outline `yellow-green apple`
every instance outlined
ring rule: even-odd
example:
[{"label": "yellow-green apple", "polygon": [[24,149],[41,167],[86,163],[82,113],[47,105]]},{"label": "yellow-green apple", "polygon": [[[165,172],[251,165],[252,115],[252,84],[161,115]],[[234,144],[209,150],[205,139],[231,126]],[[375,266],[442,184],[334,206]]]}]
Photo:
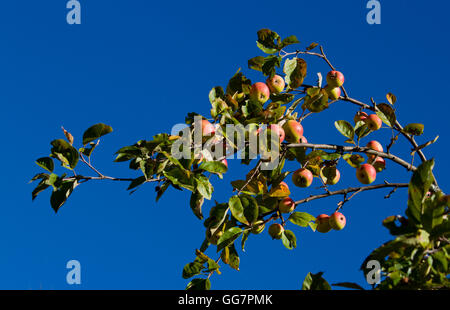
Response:
[{"label": "yellow-green apple", "polygon": [[280,201],[278,206],[281,213],[289,213],[295,210],[295,202],[291,198],[287,197]]},{"label": "yellow-green apple", "polygon": [[331,71],[327,73],[326,80],[329,86],[333,88],[340,87],[344,84],[344,76],[341,72],[337,71]]},{"label": "yellow-green apple", "polygon": [[285,134],[285,138],[287,142],[292,143],[299,143],[300,138],[303,136],[303,126],[298,122],[294,120],[287,120],[283,126],[283,127]]},{"label": "yellow-green apple", "polygon": [[273,239],[281,239],[282,235],[284,231],[284,227],[281,224],[275,223],[271,225],[270,226],[268,230],[269,234],[272,238]]},{"label": "yellow-green apple", "polygon": [[362,165],[356,169],[356,175],[358,180],[363,184],[370,184],[375,181],[377,172],[375,168],[370,164],[364,164]]},{"label": "yellow-green apple", "polygon": [[386,163],[384,158],[380,157],[376,157],[375,162],[374,160],[373,164],[372,164],[376,171],[379,172],[383,171],[386,167]]},{"label": "yellow-green apple", "polygon": [[364,121],[370,130],[375,131],[381,128],[382,124],[382,120],[375,114],[370,114],[372,115],[368,115],[366,119]]},{"label": "yellow-green apple", "polygon": [[250,93],[250,99],[255,102],[257,102],[263,104],[268,100],[270,96],[270,92],[269,88],[266,83],[258,82],[251,86]]},{"label": "yellow-green apple", "polygon": [[334,212],[330,217],[329,219],[329,223],[332,229],[333,228],[335,230],[341,230],[345,227],[346,223],[346,219],[344,215],[342,213],[338,212]]},{"label": "yellow-green apple", "polygon": [[364,112],[360,111],[359,112],[358,111],[354,117],[354,122],[355,124],[359,122],[360,121],[365,121],[368,116],[368,114]]},{"label": "yellow-green apple", "polygon": [[312,183],[313,179],[313,175],[310,170],[309,170],[305,168],[302,168],[295,171],[292,176],[292,180],[295,186],[304,188],[309,187]]},{"label": "yellow-green apple", "polygon": [[267,84],[271,93],[273,93],[277,94],[283,91],[285,86],[285,82],[283,78],[282,77],[278,75],[274,75],[271,79],[270,77],[266,80],[266,84]]},{"label": "yellow-green apple", "polygon": [[340,179],[340,173],[338,169],[335,168],[337,167],[325,167],[321,169],[320,173],[323,180],[325,184],[329,185],[333,185],[337,184]]},{"label": "yellow-green apple", "polygon": [[318,232],[325,233],[329,232],[331,229],[331,227],[329,223],[329,216],[325,214],[320,214],[322,215],[317,216],[316,221],[317,227],[316,229]]},{"label": "yellow-green apple", "polygon": [[334,88],[328,85],[327,84],[324,88],[329,98],[329,99],[333,100],[337,100],[341,95],[341,89],[338,87],[334,87]]}]

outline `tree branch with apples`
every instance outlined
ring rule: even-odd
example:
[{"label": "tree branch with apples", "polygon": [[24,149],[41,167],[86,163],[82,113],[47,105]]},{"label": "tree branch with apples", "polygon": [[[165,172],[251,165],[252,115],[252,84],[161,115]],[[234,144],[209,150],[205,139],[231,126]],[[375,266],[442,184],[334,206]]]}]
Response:
[{"label": "tree branch with apples", "polygon": [[[415,139],[423,134],[424,126],[415,122],[402,127],[397,118],[395,94],[387,94],[385,103],[377,103],[371,97],[371,105],[352,98],[344,87],[344,74],[335,67],[326,55],[322,46],[313,43],[305,48],[287,51],[300,43],[295,35],[282,39],[276,32],[262,28],[257,34],[257,46],[264,54],[248,60],[248,69],[260,71],[265,81],[252,82],[240,70],[233,75],[225,87],[215,85],[209,93],[210,114],[206,117],[196,113],[188,113],[182,131],[157,134],[149,140],[142,140],[117,150],[115,162],[128,164],[130,169],[141,174],[137,177],[112,177],[102,173],[92,163],[91,158],[102,137],[112,132],[112,127],[102,123],[91,126],[83,134],[81,148],[74,147],[75,138],[63,128],[64,139],[51,140],[51,156],[39,158],[36,162],[44,171],[37,174],[31,179],[39,183],[32,192],[33,201],[44,190],[51,189],[50,204],[56,213],[64,205],[77,186],[90,181],[103,180],[127,182],[129,191],[134,192],[147,183],[155,183],[157,202],[169,188],[186,191],[190,194],[189,206],[197,218],[204,223],[197,228],[204,230],[204,240],[194,252],[194,260],[185,265],[182,271],[183,278],[191,279],[186,289],[211,289],[212,274],[220,274],[221,263],[239,271],[239,262],[246,243],[267,229],[269,235],[290,250],[297,248],[297,238],[291,226],[321,233],[344,229],[348,222],[341,208],[356,195],[373,190],[390,190],[383,198],[389,198],[399,189],[408,189],[408,199],[405,203],[405,216],[395,215],[384,220],[383,224],[394,238],[368,254],[360,269],[368,275],[367,262],[375,260],[381,264],[381,280],[373,285],[373,289],[436,289],[449,288],[448,272],[450,226],[448,218],[450,199],[440,188],[433,174],[434,160],[427,160],[423,151],[438,138],[419,145]],[[343,145],[307,142],[302,122],[306,118],[333,111],[338,102],[351,104],[358,108],[350,116],[352,122],[337,119],[333,125],[344,138]],[[229,200],[210,207],[206,219],[203,212],[205,200],[212,200],[214,191],[211,181],[216,177],[220,181],[228,169],[228,159],[237,157],[232,163],[247,167],[254,165],[242,179],[231,181],[233,192]],[[334,213],[328,215],[317,210],[316,215],[296,210],[299,205],[333,196],[343,196]],[[303,57],[320,57],[331,70],[324,77],[318,73],[314,83],[304,84],[308,71],[307,62]],[[349,165],[362,185],[334,190],[341,178],[339,165]],[[303,289],[331,289],[330,284],[322,277],[322,273],[308,273],[303,284]],[[410,178],[401,182],[388,182],[387,162],[401,166],[410,174]],[[405,159],[390,152],[401,135],[411,144],[410,158]],[[289,183],[296,188],[310,188],[317,178],[322,192],[294,199],[298,192],[292,192]],[[380,130],[391,130],[391,137],[383,143],[367,137]],[[87,176],[76,173],[80,164],[89,168],[93,175]],[[357,283],[342,282],[333,285],[350,288],[362,288]],[[417,152],[421,161],[418,166],[414,166],[414,156]],[[65,171],[57,174],[55,162]],[[288,163],[296,168],[291,170],[284,166]],[[379,176],[383,173],[387,174],[381,183]],[[226,131],[231,127],[240,129],[230,132]]]}]

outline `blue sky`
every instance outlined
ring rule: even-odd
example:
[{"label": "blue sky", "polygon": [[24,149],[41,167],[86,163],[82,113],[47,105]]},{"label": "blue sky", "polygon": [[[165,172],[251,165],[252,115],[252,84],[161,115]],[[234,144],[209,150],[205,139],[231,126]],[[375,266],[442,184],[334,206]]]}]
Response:
[{"label": "blue sky", "polygon": [[[135,176],[125,165],[112,163],[114,153],[118,148],[161,132],[168,132],[175,123],[183,122],[186,113],[194,111],[207,115],[209,109],[208,92],[213,86],[222,85],[241,67],[253,81],[263,80],[262,76],[247,69],[247,59],[261,54],[256,45],[256,30],[269,27],[284,37],[295,33],[305,47],[312,42],[323,44],[330,59],[346,76],[346,88],[351,96],[366,102],[372,97],[378,102],[385,101],[385,94],[390,91],[398,97],[398,115],[401,123],[421,122],[425,124],[425,134],[417,140],[421,143],[440,135],[438,142],[426,150],[427,156],[437,159],[435,173],[443,190],[450,188],[447,158],[450,141],[448,126],[449,44],[444,35],[449,30],[448,3],[443,1],[382,1],[382,24],[369,26],[366,22],[366,1],[300,1],[275,4],[271,1],[180,2],[82,0],[82,25],[66,24],[66,0],[52,1],[3,1],[0,5],[0,102],[2,109],[0,120],[3,148],[0,206],[0,289],[183,289],[188,282],[181,277],[182,266],[194,259],[194,251],[204,240],[203,224],[193,216],[188,205],[189,194],[171,190],[155,205],[153,186],[146,186],[131,196],[126,191],[127,184],[101,182],[81,185],[56,216],[49,204],[47,191],[31,203],[31,186],[27,182],[39,169],[34,163],[35,159],[49,154],[50,140],[62,137],[60,126],[64,125],[80,142],[83,131],[92,124],[103,122],[114,127],[114,133],[104,138],[93,159],[99,169],[112,176]],[[224,267],[222,275],[213,277],[212,289],[298,289],[307,272],[323,271],[330,283],[352,281],[364,285],[364,278],[358,267],[370,251],[390,238],[380,221],[389,215],[404,214],[407,191],[399,190],[390,200],[382,199],[389,191],[370,192],[358,195],[345,206],[347,228],[324,235],[295,227],[289,227],[297,234],[298,248],[290,252],[265,233],[247,241],[246,253],[241,253],[241,272]],[[344,143],[332,123],[339,119],[352,120],[356,107],[340,102],[327,111],[304,122],[305,136],[312,142]],[[215,200],[226,201],[231,193],[230,181],[245,175],[237,160],[229,160],[230,171],[223,181],[215,180]],[[82,285],[70,287],[66,282],[66,262],[72,259],[80,260],[82,270]],[[332,198],[305,205],[300,208],[315,215],[334,211],[339,198]],[[406,172],[389,162],[389,170],[379,175],[378,181],[402,182],[410,179]],[[336,188],[358,184],[353,170],[341,163],[342,181]],[[316,72],[326,73],[329,69],[316,59],[309,58],[309,83],[314,81]],[[391,151],[408,159],[409,145],[401,141]],[[293,199],[301,199],[311,194],[307,189],[293,189]],[[389,129],[375,133],[372,137],[387,144]],[[206,213],[211,205],[209,201],[205,205]]]}]

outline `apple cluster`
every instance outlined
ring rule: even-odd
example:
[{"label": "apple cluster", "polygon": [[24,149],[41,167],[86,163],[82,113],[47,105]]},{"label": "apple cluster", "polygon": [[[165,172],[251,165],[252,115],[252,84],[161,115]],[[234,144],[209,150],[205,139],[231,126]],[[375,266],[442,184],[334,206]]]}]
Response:
[{"label": "apple cluster", "polygon": [[327,84],[324,88],[324,89],[327,94],[329,99],[336,100],[341,96],[341,88],[339,87],[343,86],[344,82],[344,76],[341,72],[333,70],[333,71],[328,72],[327,76],[326,77]]},{"label": "apple cluster", "polygon": [[326,214],[322,214],[318,216],[317,215],[316,222],[317,226],[316,230],[322,233],[326,233],[333,229],[336,230],[341,230],[345,227],[346,223],[346,219],[344,215],[341,213],[336,211],[330,216]]},{"label": "apple cluster", "polygon": [[[288,143],[309,143],[304,136],[304,129],[300,122],[295,119],[288,119],[276,124],[271,124],[267,126],[265,133],[270,134],[274,133],[274,137],[279,137],[280,144],[284,141]],[[256,103],[263,105],[269,100],[272,94],[279,94],[284,91],[286,84],[282,76],[276,75],[268,78],[265,82],[257,82],[251,85],[249,96],[250,100]],[[370,184],[375,181],[377,173],[385,169],[386,165],[385,160],[381,157],[369,154],[367,163],[360,165],[356,169],[356,178],[363,184]],[[342,213],[336,212],[329,216],[323,213],[316,218],[317,227],[317,231],[322,232],[327,232],[332,229],[336,230],[340,230],[344,228],[346,220]],[[341,88],[344,83],[344,76],[340,71],[329,71],[326,77],[327,84],[321,89],[327,94],[329,99],[334,100],[338,100],[341,95]],[[313,173],[305,165],[292,173],[292,182],[297,187],[306,188],[312,185],[314,177]],[[382,124],[380,117],[376,114],[369,115],[361,111],[355,115],[354,119],[355,123],[361,122],[367,126],[369,130],[374,131],[380,129]],[[325,166],[320,169],[320,173],[319,177],[324,185],[334,185],[338,183],[341,175],[338,169],[334,166]],[[295,201],[288,197],[283,197],[277,205],[279,213],[290,213],[294,211],[295,207]],[[284,231],[283,225],[275,223],[269,227],[268,232],[273,239],[280,239]],[[202,137],[209,137],[215,134],[215,126],[206,120],[202,120]],[[380,152],[384,151],[382,146],[378,141],[372,140],[365,147]],[[251,232],[255,234],[261,233],[265,227],[265,223],[262,221],[254,224]],[[285,182],[281,182],[278,187],[283,187],[288,193],[288,186]],[[257,136],[262,133],[262,127],[256,131]],[[209,239],[215,240],[209,235]],[[225,158],[224,164],[227,165]]]},{"label": "apple cluster", "polygon": [[[373,183],[376,179],[377,173],[383,171],[386,167],[386,162],[384,158],[374,155],[369,154],[367,163],[360,165],[356,170],[356,176],[359,181],[363,184],[369,184]],[[369,128],[377,128],[372,130],[376,130],[380,128],[382,122],[380,118],[375,114],[368,115],[363,112],[358,112],[354,119],[355,123],[361,122],[365,122]],[[373,140],[368,142],[366,146],[368,148],[378,152],[384,152],[382,145],[377,140]]]}]

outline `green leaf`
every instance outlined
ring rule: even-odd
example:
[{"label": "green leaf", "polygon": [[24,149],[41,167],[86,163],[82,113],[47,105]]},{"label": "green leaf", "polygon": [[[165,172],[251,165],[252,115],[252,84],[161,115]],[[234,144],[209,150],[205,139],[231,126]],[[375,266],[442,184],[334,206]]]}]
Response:
[{"label": "green leaf", "polygon": [[304,106],[302,106],[302,108],[306,108],[310,111],[314,113],[318,113],[323,111],[329,107],[328,101],[329,99],[328,95],[325,91],[321,91],[315,95],[309,95],[305,97]]},{"label": "green leaf", "polygon": [[212,196],[213,188],[208,178],[203,175],[199,175],[195,177],[196,183],[196,188],[199,193],[205,198],[209,200],[210,200]]},{"label": "green leaf", "polygon": [[338,131],[343,135],[348,138],[348,139],[353,140],[355,134],[353,126],[348,122],[344,120],[340,120],[335,122],[335,126]]},{"label": "green leaf", "polygon": [[238,227],[231,227],[223,233],[223,235],[219,238],[217,246],[217,252],[218,252],[224,248],[229,246],[234,243],[234,242],[242,233],[242,229]]},{"label": "green leaf", "polygon": [[223,249],[222,254],[222,260],[232,268],[238,271],[239,271],[240,259],[233,243],[232,245],[228,247]]},{"label": "green leaf", "polygon": [[211,288],[211,284],[209,279],[204,279],[196,278],[198,279],[194,279],[190,282],[188,284],[186,288],[186,290],[210,290]]},{"label": "green leaf", "polygon": [[32,192],[32,200],[36,200],[35,199],[38,195],[39,194],[50,186],[51,185],[46,184],[45,181],[46,180],[42,180]]},{"label": "green leaf", "polygon": [[341,287],[347,288],[359,290],[365,290],[361,286],[355,283],[349,282],[342,282],[340,283],[336,283],[331,285]]},{"label": "green leaf", "polygon": [[282,242],[283,244],[286,248],[291,250],[297,246],[295,234],[291,231],[289,230],[285,230],[282,235]]},{"label": "green leaf", "polygon": [[257,46],[264,52],[268,54],[272,54],[278,51],[279,49],[279,42],[280,38],[278,34],[275,32],[268,29],[262,29],[257,32],[258,39],[257,42]]},{"label": "green leaf", "polygon": [[410,124],[409,124],[403,128],[403,132],[409,134],[416,136],[419,136],[423,134],[424,130],[424,125],[419,123],[412,123]]},{"label": "green leaf", "polygon": [[252,84],[251,80],[245,77],[242,73],[238,71],[234,76],[230,79],[226,89],[227,94],[233,95],[236,93],[243,93],[247,94],[251,91],[250,90]]},{"label": "green leaf", "polygon": [[72,170],[73,169],[75,168],[78,162],[79,158],[79,154],[77,150],[71,145],[66,141],[62,139],[52,140],[51,145],[53,146],[51,150],[52,156],[56,157],[57,159],[61,161],[61,164],[65,167],[69,166]]},{"label": "green leaf", "polygon": [[97,139],[113,131],[112,127],[108,125],[102,123],[98,123],[90,127],[84,132],[83,137],[83,145],[85,145],[92,141]]},{"label": "green leaf", "polygon": [[315,48],[320,44],[314,42],[310,44],[306,49],[308,51],[309,51]]},{"label": "green leaf", "polygon": [[44,157],[36,160],[36,164],[42,168],[50,172],[53,172],[54,168],[54,163],[52,158],[48,157]]},{"label": "green leaf", "polygon": [[241,200],[239,196],[234,196],[229,199],[229,206],[232,214],[235,219],[244,224],[248,225],[250,224],[246,218],[244,214],[244,208],[242,204]]},{"label": "green leaf", "polygon": [[280,67],[281,63],[281,57],[273,55],[274,56],[270,56],[266,57],[263,65],[261,68],[264,75],[266,76],[273,77],[276,73],[276,67]]},{"label": "green leaf", "polygon": [[185,265],[184,269],[183,267],[182,277],[185,279],[191,278],[192,277],[201,273],[201,271],[203,268],[203,264],[199,262],[193,262]]},{"label": "green leaf", "polygon": [[209,93],[209,99],[211,104],[215,104],[213,103],[218,99],[224,99],[225,94],[223,89],[221,86],[217,86],[213,88],[212,88],[210,92]]},{"label": "green leaf", "polygon": [[390,104],[393,105],[396,103],[397,99],[395,95],[391,93],[388,93],[386,96],[387,99]]},{"label": "green leaf", "polygon": [[205,220],[204,225],[207,228],[211,229],[218,228],[224,221],[227,215],[228,211],[228,204],[224,203],[222,204],[216,204],[216,206],[212,207],[210,211],[210,215],[208,219]]},{"label": "green leaf", "polygon": [[214,260],[209,258],[207,261],[207,264],[208,266],[206,270],[203,271],[208,272],[216,271],[220,268],[219,264],[214,261]]},{"label": "green leaf", "polygon": [[219,161],[208,161],[210,162],[205,162],[201,164],[200,169],[213,173],[218,173],[216,174],[222,173],[226,173],[228,169],[226,165],[223,163]]},{"label": "green leaf", "polygon": [[359,127],[355,130],[355,134],[357,135],[358,139],[359,140],[365,137],[371,133],[371,131],[365,123],[364,125],[363,125]]},{"label": "green leaf", "polygon": [[354,168],[358,168],[365,160],[361,155],[357,154],[344,154],[342,158],[352,167]]},{"label": "green leaf", "polygon": [[248,237],[250,234],[250,230],[245,230],[242,235],[242,239],[241,246],[243,252],[245,252],[245,244],[248,239]]},{"label": "green leaf", "polygon": [[320,272],[316,274],[308,273],[304,281],[302,286],[302,290],[331,290],[331,287],[327,281],[322,277],[323,273],[324,272]]},{"label": "green leaf", "polygon": [[248,223],[251,224],[257,221],[259,214],[259,208],[256,200],[254,197],[247,195],[241,195],[240,198],[244,211],[244,215]]},{"label": "green leaf", "polygon": [[202,208],[202,206],[204,202],[204,196],[200,194],[197,192],[193,192],[191,195],[190,202],[190,206],[192,210],[196,216],[198,218],[201,220],[203,219]]},{"label": "green leaf", "polygon": [[394,126],[396,122],[396,117],[394,109],[389,105],[384,103],[383,103],[377,105],[377,109],[376,113],[384,123],[390,127]]},{"label": "green leaf", "polygon": [[251,69],[259,71],[262,71],[262,67],[264,63],[265,59],[263,56],[258,56],[253,58],[252,58],[248,60],[248,68]]},{"label": "green leaf", "polygon": [[184,168],[176,167],[171,168],[173,169],[163,171],[164,176],[168,179],[175,185],[177,185],[187,189],[193,192],[195,189],[194,182],[194,178],[189,175],[188,174],[188,170],[187,172]]},{"label": "green leaf", "polygon": [[416,222],[414,223],[420,223],[422,215],[424,210],[423,203],[427,193],[433,182],[434,178],[432,172],[434,165],[434,159],[423,162],[414,172],[408,187],[408,206],[406,214]]},{"label": "green leaf", "polygon": [[300,42],[295,35],[292,35],[282,40],[281,44],[281,48],[283,48],[290,45],[295,44],[301,43]]},{"label": "green leaf", "polygon": [[304,212],[294,212],[289,216],[288,220],[292,222],[294,224],[303,227],[307,227],[312,220],[313,222],[316,218],[312,215],[308,213]]},{"label": "green leaf", "polygon": [[146,180],[145,176],[141,176],[137,178],[132,181],[131,182],[128,188],[126,189],[129,190],[133,189],[141,185],[146,182]]},{"label": "green leaf", "polygon": [[76,186],[78,185],[76,181],[64,181],[58,188],[57,190],[52,193],[50,200],[51,205],[56,214],[61,207],[66,201],[73,191]]},{"label": "green leaf", "polygon": [[258,48],[260,48],[264,53],[269,54],[273,54],[277,52],[277,49],[273,48],[268,48],[264,46],[264,45],[257,41],[256,43]]},{"label": "green leaf", "polygon": [[283,70],[286,75],[285,80],[286,83],[291,89],[295,89],[301,86],[306,76],[307,72],[307,63],[303,59],[299,58],[294,58],[292,59],[288,59],[285,61]]}]

